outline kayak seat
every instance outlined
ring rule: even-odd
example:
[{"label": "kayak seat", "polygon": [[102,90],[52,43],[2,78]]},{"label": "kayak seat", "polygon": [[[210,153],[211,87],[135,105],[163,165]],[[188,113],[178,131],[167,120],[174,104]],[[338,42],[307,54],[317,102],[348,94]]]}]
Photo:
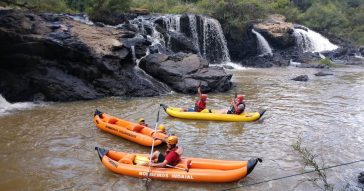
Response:
[{"label": "kayak seat", "polygon": [[144,126],[137,124],[134,126],[133,126],[131,130],[136,132],[140,132],[144,127]]},{"label": "kayak seat", "polygon": [[127,164],[133,164],[133,162],[136,156],[135,154],[127,154],[117,162]]},{"label": "kayak seat", "polygon": [[108,123],[111,124],[116,124],[116,123],[118,120],[114,118],[112,118],[108,120]]}]

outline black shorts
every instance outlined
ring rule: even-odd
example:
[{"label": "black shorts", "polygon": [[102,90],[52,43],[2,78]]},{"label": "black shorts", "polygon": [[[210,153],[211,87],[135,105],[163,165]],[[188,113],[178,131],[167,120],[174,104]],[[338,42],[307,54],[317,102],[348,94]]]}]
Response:
[{"label": "black shorts", "polygon": [[158,160],[157,163],[161,163],[164,162],[165,158],[165,156],[164,155],[160,153],[158,156]]}]

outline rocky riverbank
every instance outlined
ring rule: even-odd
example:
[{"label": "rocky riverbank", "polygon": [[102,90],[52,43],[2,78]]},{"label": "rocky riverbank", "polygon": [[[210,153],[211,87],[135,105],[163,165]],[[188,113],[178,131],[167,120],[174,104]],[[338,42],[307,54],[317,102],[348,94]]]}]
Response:
[{"label": "rocky riverbank", "polygon": [[[152,51],[148,50],[148,46],[152,44],[150,40],[140,35],[132,25],[124,25],[120,27],[107,27],[101,24],[94,25],[67,15],[51,14],[40,14],[11,10],[0,10],[0,62],[0,93],[10,102],[39,100],[46,101],[67,101],[93,99],[108,96],[155,96],[165,94],[173,90],[179,92],[190,93],[195,91],[196,84],[202,80],[202,88],[205,92],[230,90],[231,84],[231,75],[226,73],[222,68],[210,68],[205,60],[195,55],[187,55],[188,62],[169,61],[177,58],[164,55],[163,67],[173,67],[180,64],[188,64],[172,71],[164,70],[166,76],[172,76],[177,73],[185,74],[189,77],[180,76],[174,80],[180,81],[179,85],[171,84],[168,77],[158,77],[159,73],[147,70],[147,73],[138,67],[136,61]],[[196,69],[186,71],[185,68],[192,66]],[[161,57],[156,51],[157,56],[151,53],[150,57]],[[144,64],[145,69],[150,68]]]}]

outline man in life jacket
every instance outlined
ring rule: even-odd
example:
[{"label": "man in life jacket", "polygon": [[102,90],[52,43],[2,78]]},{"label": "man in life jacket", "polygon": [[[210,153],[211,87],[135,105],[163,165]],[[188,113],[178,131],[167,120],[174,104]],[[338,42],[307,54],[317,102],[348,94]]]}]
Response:
[{"label": "man in life jacket", "polygon": [[202,94],[201,91],[200,87],[198,87],[197,92],[198,99],[195,103],[195,104],[194,108],[183,109],[185,110],[182,111],[189,112],[200,112],[206,108],[207,94]]},{"label": "man in life jacket", "polygon": [[138,120],[138,124],[141,125],[148,127],[148,124],[146,124],[144,118],[139,118]]},{"label": "man in life jacket", "polygon": [[183,149],[181,146],[177,146],[178,141],[178,137],[173,135],[168,137],[166,142],[167,144],[167,149],[164,154],[162,154],[158,151],[156,151],[153,153],[151,162],[149,164],[150,166],[155,167],[165,167],[168,165],[174,166],[178,164],[180,162],[182,153],[183,153]]},{"label": "man in life jacket", "polygon": [[232,114],[236,114],[238,115],[244,112],[246,104],[245,106],[245,104],[244,100],[245,96],[243,95],[237,95],[237,97],[236,98],[232,100],[230,108],[226,111],[222,113]]}]

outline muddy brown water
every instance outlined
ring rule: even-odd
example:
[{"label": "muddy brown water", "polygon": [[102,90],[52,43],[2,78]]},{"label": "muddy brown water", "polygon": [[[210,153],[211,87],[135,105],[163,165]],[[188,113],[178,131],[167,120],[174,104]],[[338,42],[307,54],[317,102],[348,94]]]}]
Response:
[{"label": "muddy brown water", "polygon": [[[184,156],[234,160],[244,160],[253,157],[260,157],[264,159],[249,176],[237,182],[222,184],[198,183],[185,183],[153,180],[150,184],[151,190],[220,190],[302,172],[311,168],[304,167],[301,157],[291,147],[300,135],[303,140],[303,145],[319,156],[327,166],[364,159],[364,66],[346,66],[335,68],[332,76],[317,77],[313,75],[318,69],[281,68],[259,69],[250,69],[233,71],[233,81],[236,85],[237,92],[242,92],[246,95],[248,111],[269,108],[260,121],[250,123],[236,122],[218,122],[183,120],[170,117],[161,110],[160,122],[169,127],[169,131],[180,137],[180,143],[185,149]],[[173,106],[192,106],[196,96],[173,93],[165,96],[150,98],[106,98],[98,100],[67,103],[48,103],[25,110],[12,111],[8,114],[0,116],[1,131],[0,140],[0,190],[145,190],[145,180],[116,174],[103,167],[93,147],[98,146],[128,152],[149,153],[150,149],[125,140],[97,129],[91,120],[95,109],[123,118],[134,121],[143,116],[152,127],[155,123],[159,104],[163,103]],[[311,182],[305,180],[313,177],[311,173],[282,180],[235,189],[239,190],[318,190]],[[351,189],[358,189],[357,176],[364,168],[364,162],[327,170],[328,181],[334,184],[337,190],[349,185]],[[225,93],[209,94],[208,107],[213,108],[223,108],[228,106],[234,94],[233,90]],[[305,73],[311,79],[307,82],[296,82],[289,79]]]}]

